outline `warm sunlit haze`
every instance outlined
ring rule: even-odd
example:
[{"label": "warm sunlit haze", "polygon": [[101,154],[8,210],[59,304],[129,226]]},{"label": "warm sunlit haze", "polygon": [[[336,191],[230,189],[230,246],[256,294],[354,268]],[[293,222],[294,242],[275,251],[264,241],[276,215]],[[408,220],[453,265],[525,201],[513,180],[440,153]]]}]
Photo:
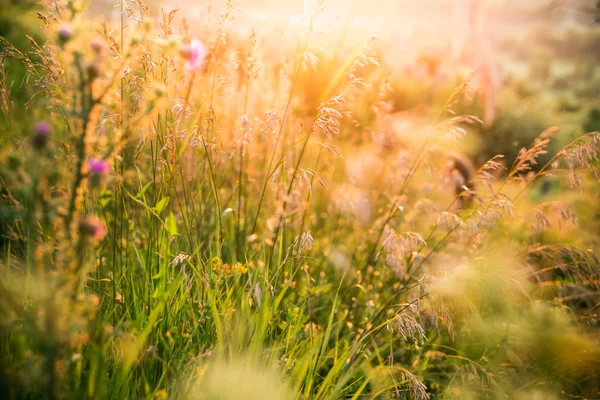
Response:
[{"label": "warm sunlit haze", "polygon": [[591,0],[230,0],[208,1],[178,0],[0,0],[0,399],[181,399],[185,400],[324,399],[599,399],[600,390],[600,4]]}]

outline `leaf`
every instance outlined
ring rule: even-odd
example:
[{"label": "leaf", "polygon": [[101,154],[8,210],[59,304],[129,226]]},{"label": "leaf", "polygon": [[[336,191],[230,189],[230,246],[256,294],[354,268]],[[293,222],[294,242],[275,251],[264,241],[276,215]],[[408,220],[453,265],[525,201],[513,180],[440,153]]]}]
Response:
[{"label": "leaf", "polygon": [[164,270],[159,271],[157,274],[156,274],[151,277],[154,281],[155,280],[162,278],[164,275]]},{"label": "leaf", "polygon": [[172,236],[176,236],[180,233],[178,233],[177,224],[173,213],[171,212],[167,218],[165,223],[166,225],[167,232]]},{"label": "leaf", "polygon": [[159,213],[163,211],[167,206],[169,202],[170,198],[171,197],[165,197],[158,202],[154,209]]},{"label": "leaf", "polygon": [[140,199],[142,199],[147,190],[149,189],[152,183],[153,182],[148,182],[140,191],[137,196]]},{"label": "leaf", "polygon": [[101,195],[99,201],[102,209],[103,208],[107,208],[110,204],[112,201],[114,197],[114,194],[111,192],[107,190]]}]

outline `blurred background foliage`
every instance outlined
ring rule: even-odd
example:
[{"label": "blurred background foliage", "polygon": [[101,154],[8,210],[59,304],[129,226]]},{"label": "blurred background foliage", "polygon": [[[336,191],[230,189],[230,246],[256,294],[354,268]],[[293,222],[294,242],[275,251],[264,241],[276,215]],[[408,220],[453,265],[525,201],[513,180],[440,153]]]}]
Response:
[{"label": "blurred background foliage", "polygon": [[[168,398],[169,393],[178,398],[287,398],[302,391],[305,398],[347,396],[366,387],[371,394],[390,393],[397,398],[422,398],[418,379],[407,370],[417,371],[433,397],[478,399],[484,387],[489,398],[558,399],[565,389],[588,397],[598,392],[599,352],[597,334],[598,260],[592,251],[600,247],[599,187],[585,181],[579,193],[571,191],[562,176],[541,177],[523,196],[525,214],[490,231],[485,259],[471,239],[460,237],[443,249],[425,248],[431,265],[448,265],[447,281],[431,283],[436,293],[425,307],[434,317],[422,321],[430,338],[424,340],[408,312],[375,339],[366,334],[372,321],[382,322],[378,306],[413,278],[387,267],[382,254],[372,266],[370,236],[392,203],[394,222],[428,230],[433,226],[427,200],[445,205],[444,198],[436,198],[441,187],[429,169],[418,173],[419,186],[407,189],[412,213],[403,214],[406,198],[396,200],[390,193],[403,192],[378,176],[394,178],[397,140],[418,155],[420,128],[444,121],[439,112],[470,70],[480,90],[451,107],[456,114],[480,116],[484,123],[460,123],[467,133],[459,148],[477,169],[499,152],[508,170],[548,127],[559,126],[547,154],[540,154],[530,173],[540,170],[560,148],[588,132],[600,129],[600,31],[597,6],[585,1],[445,1],[399,2],[391,7],[390,1],[348,2],[333,0],[323,18],[341,22],[343,33],[311,42],[307,65],[298,72],[292,117],[303,128],[318,113],[323,101],[347,83],[338,74],[349,58],[365,48],[366,34],[378,34],[368,54],[378,58],[379,68],[368,62],[353,71],[355,78],[369,83],[349,107],[338,137],[346,159],[323,162],[333,182],[341,176],[350,183],[333,187],[331,198],[315,183],[314,208],[304,216],[315,233],[314,252],[320,256],[318,263],[298,250],[293,271],[275,271],[272,281],[263,280],[258,262],[272,248],[263,244],[272,232],[248,240],[254,259],[233,263],[238,238],[226,238],[225,263],[211,251],[215,233],[185,232],[187,206],[175,205],[198,166],[185,158],[180,177],[155,168],[160,148],[179,158],[169,143],[152,142],[154,154],[137,153],[127,161],[143,162],[148,169],[122,171],[112,187],[95,196],[93,208],[115,227],[110,241],[99,248],[90,290],[71,295],[50,290],[63,278],[50,273],[49,282],[37,282],[30,288],[31,298],[22,292],[23,280],[5,281],[1,301],[15,297],[36,340],[17,335],[1,342],[12,352],[4,361],[0,383],[15,391],[10,379],[18,375],[21,392],[43,397],[45,388],[59,391],[44,375],[46,358],[65,360],[66,379],[60,382],[76,396]],[[25,217],[22,206],[37,203],[26,171],[36,165],[50,184],[72,174],[74,137],[53,117],[66,167],[58,173],[49,159],[21,156],[36,121],[51,118],[44,96],[34,97],[26,69],[19,60],[2,59],[10,92],[12,118],[0,117],[0,145],[7,157],[0,172],[2,187],[0,235],[7,257],[28,255],[24,231],[15,239],[10,228]],[[227,36],[228,52],[244,54],[249,26],[254,26],[273,42],[261,43],[263,58],[274,59],[288,43],[273,13],[297,12],[300,2],[245,1]],[[27,34],[37,43],[54,42],[54,32],[39,31],[38,2],[1,1],[0,34],[24,53],[33,49]],[[191,35],[205,38],[216,31],[226,2],[146,2],[160,16],[160,7],[182,7]],[[579,215],[579,228],[532,229],[538,206],[564,199]],[[188,204],[211,210],[199,218],[209,229],[235,223],[235,209],[213,211],[212,194],[201,182]],[[220,153],[232,140],[210,150],[220,169],[218,195],[234,204],[235,156]],[[262,75],[269,77],[256,101],[260,106],[289,89],[282,84],[291,60],[285,58]],[[106,17],[116,27],[122,12],[113,1],[91,1],[85,16],[96,23]],[[219,109],[224,135],[237,130],[236,107]],[[242,92],[244,75],[232,69],[223,72],[229,91]],[[447,16],[467,12],[478,4],[483,8],[472,17],[482,22],[463,26]],[[157,171],[165,176],[165,190],[145,185]],[[147,88],[148,104],[160,104],[161,89]],[[247,166],[248,175],[262,177],[266,162]],[[417,275],[423,266],[409,257],[421,250],[417,242],[408,258]],[[553,223],[571,218],[570,212],[558,207]],[[166,121],[159,114],[155,129],[167,138]],[[443,243],[447,235],[436,227],[429,236]],[[495,202],[481,210],[510,214]],[[408,304],[417,303],[418,295],[397,295]],[[141,204],[146,198],[158,201],[149,212]],[[397,340],[408,324],[413,336]],[[153,219],[164,210],[170,211],[164,222]],[[507,192],[518,197],[519,187],[508,185]],[[398,133],[379,140],[380,130]],[[132,215],[115,212],[123,204]],[[48,313],[39,312],[38,305],[48,305]],[[8,196],[4,186],[18,189]],[[350,216],[337,211],[349,206]],[[131,42],[139,40],[131,27]],[[258,179],[247,182],[253,191]],[[204,91],[195,94],[206,103]],[[82,32],[85,39],[98,32]],[[297,287],[290,289],[295,272]],[[294,227],[294,215],[285,223]],[[173,383],[187,373],[185,382]],[[501,180],[507,173],[494,171]]]},{"label": "blurred background foliage", "polygon": [[[43,43],[44,39],[43,33],[39,30],[39,21],[35,12],[36,8],[39,8],[36,1],[16,1],[2,0],[0,3],[0,35],[23,51],[31,50],[32,46],[26,35],[28,35],[36,42]],[[26,76],[26,69],[24,65],[16,60],[8,59],[1,60],[5,64],[6,78],[11,86],[11,98],[13,99],[12,106],[15,113],[21,117],[25,117],[25,105],[30,99],[32,92],[23,82]],[[11,129],[7,124],[8,122],[5,117],[0,119],[0,128],[4,131],[11,131]],[[33,126],[25,124],[22,128],[26,131]],[[9,135],[3,135],[0,141],[5,140]],[[16,118],[16,120],[27,121],[27,118]],[[4,45],[0,44],[0,52]]]}]

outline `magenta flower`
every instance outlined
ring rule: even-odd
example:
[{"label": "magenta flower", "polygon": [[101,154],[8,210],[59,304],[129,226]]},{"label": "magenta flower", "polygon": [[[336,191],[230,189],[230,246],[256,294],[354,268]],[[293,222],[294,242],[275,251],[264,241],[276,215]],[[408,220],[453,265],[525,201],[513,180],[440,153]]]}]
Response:
[{"label": "magenta flower", "polygon": [[88,160],[88,167],[92,174],[102,176],[108,174],[110,171],[110,167],[109,163],[105,160],[101,159],[92,158]]},{"label": "magenta flower", "polygon": [[44,121],[41,121],[36,124],[35,129],[35,133],[39,135],[45,136],[49,135],[51,131],[51,127],[50,124]]},{"label": "magenta flower", "polygon": [[187,59],[185,66],[188,71],[196,71],[204,67],[208,53],[208,51],[204,44],[199,40],[195,39],[189,44],[184,44],[181,48],[180,52],[183,57]]}]

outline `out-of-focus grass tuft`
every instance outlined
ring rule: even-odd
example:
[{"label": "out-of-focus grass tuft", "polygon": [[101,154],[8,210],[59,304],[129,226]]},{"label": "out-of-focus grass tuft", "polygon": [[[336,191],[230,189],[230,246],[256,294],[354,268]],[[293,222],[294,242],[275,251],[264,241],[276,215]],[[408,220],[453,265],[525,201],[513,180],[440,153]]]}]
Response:
[{"label": "out-of-focus grass tuft", "polygon": [[[161,11],[140,1],[119,3],[113,21],[103,21],[75,1],[56,1],[34,14],[42,28],[33,36],[14,28],[1,42],[0,93],[0,215],[0,392],[7,398],[289,399],[432,398],[597,398],[600,359],[598,311],[600,282],[598,197],[600,134],[581,130],[593,126],[594,112],[582,87],[569,94],[555,85],[561,99],[546,99],[542,89],[553,78],[548,56],[531,65],[537,79],[496,82],[490,64],[472,73],[449,56],[424,55],[396,69],[384,42],[373,38],[345,44],[342,36],[324,41],[319,21],[329,15],[324,1],[307,2],[304,16],[275,40],[271,30],[242,30],[236,21],[242,12],[229,0],[218,17],[187,19],[186,10]],[[585,67],[573,73],[596,79]]]}]

